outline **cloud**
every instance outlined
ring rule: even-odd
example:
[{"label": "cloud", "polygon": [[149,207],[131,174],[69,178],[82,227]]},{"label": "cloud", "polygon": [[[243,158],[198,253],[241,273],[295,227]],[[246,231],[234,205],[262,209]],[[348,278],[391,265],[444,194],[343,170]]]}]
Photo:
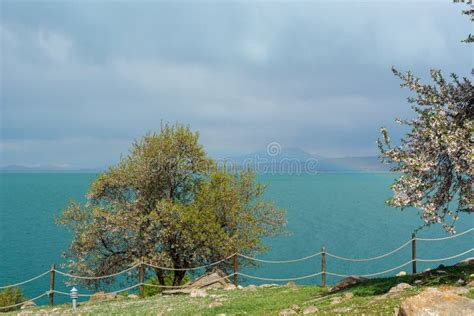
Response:
[{"label": "cloud", "polygon": [[268,142],[277,141],[288,147],[299,147],[326,156],[364,155],[376,153],[375,141],[380,126],[387,125],[399,137],[404,131],[392,124],[394,117],[409,117],[412,113],[405,100],[408,92],[401,89],[390,71],[392,64],[403,70],[410,69],[425,77],[432,66],[463,74],[468,72],[471,55],[470,48],[460,43],[469,24],[459,16],[459,7],[450,3],[278,3],[234,4],[152,3],[103,3],[57,4],[3,1],[0,26],[1,46],[1,120],[2,164],[22,162],[31,164],[50,161],[78,166],[111,162],[126,152],[127,144],[150,130],[158,129],[162,120],[188,124],[200,132],[207,149],[216,154],[247,152],[264,148]]},{"label": "cloud", "polygon": [[39,46],[44,53],[55,62],[64,63],[69,58],[72,47],[72,43],[71,39],[64,35],[56,32],[42,29],[38,31],[38,38],[37,36]]}]

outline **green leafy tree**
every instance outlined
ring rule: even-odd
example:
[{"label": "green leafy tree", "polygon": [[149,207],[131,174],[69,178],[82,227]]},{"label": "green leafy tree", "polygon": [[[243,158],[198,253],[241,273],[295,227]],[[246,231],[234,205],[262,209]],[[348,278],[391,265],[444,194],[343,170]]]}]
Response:
[{"label": "green leafy tree", "polygon": [[[261,242],[262,237],[280,233],[285,222],[284,212],[262,200],[263,187],[254,182],[254,175],[248,171],[232,175],[216,169],[214,161],[208,157],[198,141],[199,135],[183,125],[165,125],[159,133],[149,134],[133,145],[129,155],[118,164],[102,174],[93,182],[85,206],[72,201],[56,221],[67,226],[74,232],[74,238],[65,256],[70,270],[85,275],[102,275],[117,272],[140,260],[145,260],[154,265],[180,269],[207,264],[215,260],[225,258],[234,252],[255,253],[265,249]],[[179,285],[185,275],[184,271],[174,271],[172,285]],[[155,269],[158,281],[164,285],[169,274],[160,269]],[[96,281],[83,281],[87,284],[98,286]]]}]

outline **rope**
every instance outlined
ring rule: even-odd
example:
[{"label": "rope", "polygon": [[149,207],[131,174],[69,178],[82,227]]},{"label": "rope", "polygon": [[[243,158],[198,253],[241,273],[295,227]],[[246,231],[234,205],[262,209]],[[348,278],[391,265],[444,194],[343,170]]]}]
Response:
[{"label": "rope", "polygon": [[[368,277],[380,275],[399,269],[413,262],[415,260],[411,260],[407,262],[396,267],[383,271],[375,273],[362,275],[358,275],[361,277]],[[330,272],[326,272],[327,275],[337,276],[340,277],[348,277],[352,275],[347,275],[334,273]]]},{"label": "rope", "polygon": [[49,294],[51,292],[47,291],[46,292],[34,298],[30,299],[27,300],[13,305],[5,306],[0,306],[0,310],[3,309],[7,309],[15,307],[22,305],[27,302],[32,302],[44,296]]},{"label": "rope", "polygon": [[218,261],[205,265],[195,267],[187,268],[173,268],[157,266],[149,263],[144,262],[143,264],[144,264],[150,267],[164,270],[175,271],[186,271],[197,270],[206,268],[217,265],[233,257],[233,256],[237,254],[235,253],[231,255]]},{"label": "rope", "polygon": [[54,270],[59,274],[68,277],[78,279],[87,279],[94,280],[107,278],[114,277],[121,274],[130,271],[140,265],[138,264],[136,264],[126,269],[116,273],[107,275],[94,277],[95,276],[82,276],[74,275],[60,271],[61,270]]},{"label": "rope", "polygon": [[450,239],[456,238],[466,234],[474,230],[474,227],[469,229],[468,230],[461,233],[446,237],[436,238],[420,238],[416,237],[416,240],[423,241],[438,241]]},{"label": "rope", "polygon": [[450,257],[435,259],[418,259],[417,257],[416,261],[425,262],[435,262],[448,260],[456,258],[464,255],[473,251],[474,251],[474,248],[472,248],[462,253],[455,255],[454,255]]},{"label": "rope", "polygon": [[264,263],[277,264],[282,264],[298,262],[303,261],[322,254],[322,252],[317,252],[319,253],[315,253],[308,256],[296,259],[286,260],[268,260],[260,259],[253,257],[248,256],[238,253],[237,254],[237,255],[246,259]]},{"label": "rope", "polygon": [[238,275],[249,278],[258,280],[269,281],[281,282],[290,281],[300,280],[318,276],[319,275],[323,273],[321,272],[320,272],[313,274],[299,277],[289,278],[276,279],[272,278],[268,278],[253,276],[238,272],[237,273]]},{"label": "rope", "polygon": [[50,273],[51,270],[49,270],[32,278],[28,280],[24,281],[14,284],[4,286],[0,286],[0,289],[4,289],[21,285],[27,283],[31,282],[49,273]]},{"label": "rope", "polygon": [[[116,291],[106,292],[105,295],[110,294],[114,294],[119,293],[130,290],[139,286],[143,284],[141,283],[139,283],[132,286],[122,289]],[[68,296],[72,295],[69,293],[56,290],[52,291],[52,292],[63,295]],[[80,297],[90,297],[96,294],[77,294],[79,298]]]},{"label": "rope", "polygon": [[327,255],[334,258],[346,261],[356,262],[360,262],[376,260],[386,257],[390,255],[399,251],[408,245],[413,241],[411,240],[408,241],[399,247],[389,252],[379,256],[368,258],[357,259],[355,258],[348,258],[335,255],[328,252],[326,252]]}]

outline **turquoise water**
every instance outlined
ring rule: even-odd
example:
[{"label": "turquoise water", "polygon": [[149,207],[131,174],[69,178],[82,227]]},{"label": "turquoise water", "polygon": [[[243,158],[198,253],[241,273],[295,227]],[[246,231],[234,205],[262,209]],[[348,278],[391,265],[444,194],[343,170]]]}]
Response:
[{"label": "turquoise water", "polygon": [[[371,173],[309,175],[261,175],[258,180],[269,185],[265,196],[278,206],[287,210],[289,235],[267,240],[271,247],[267,253],[260,255],[262,259],[281,260],[302,257],[318,251],[325,245],[327,251],[341,256],[361,258],[380,255],[396,248],[410,238],[412,232],[420,223],[416,211],[410,210],[403,212],[386,206],[383,201],[390,196],[390,185],[396,175],[391,174]],[[53,262],[59,265],[62,261],[61,252],[67,248],[71,235],[65,229],[54,224],[54,218],[71,198],[82,201],[90,183],[95,178],[95,174],[71,173],[2,173],[0,188],[0,285],[22,281],[47,270]],[[327,258],[327,271],[343,274],[363,274],[382,271],[411,260],[410,246],[392,256],[377,261],[353,263]],[[243,269],[245,273],[262,277],[285,278],[305,275],[320,272],[320,256],[300,263],[274,265],[262,263],[259,267]],[[440,258],[456,254],[472,247],[474,233],[454,239],[438,242],[418,242],[417,250],[419,258]],[[37,295],[49,288],[48,276],[21,287],[30,298]],[[433,227],[418,233],[423,237],[441,237],[447,235],[438,227]],[[461,232],[474,226],[473,217],[462,217],[456,229]],[[303,284],[320,284],[320,277],[297,282]],[[57,289],[65,291],[70,290],[58,276]],[[438,265],[436,263],[426,264],[418,263],[419,270]],[[338,279],[334,277],[328,277],[328,283],[334,283]],[[442,262],[448,264],[456,262],[462,258]],[[410,265],[399,270],[411,271]],[[45,298],[39,303],[47,303]],[[243,284],[248,281],[241,278]],[[59,301],[67,299],[58,297]]]}]

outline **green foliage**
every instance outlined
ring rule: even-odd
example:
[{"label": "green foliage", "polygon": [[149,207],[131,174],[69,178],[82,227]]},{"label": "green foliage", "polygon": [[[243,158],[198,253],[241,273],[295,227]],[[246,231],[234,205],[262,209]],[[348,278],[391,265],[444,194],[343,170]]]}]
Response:
[{"label": "green foliage", "polygon": [[[0,307],[3,307],[18,304],[26,300],[26,299],[22,292],[20,288],[16,287],[11,287],[13,288],[8,288],[1,291],[0,292]],[[18,307],[14,307],[7,309],[0,309],[0,311],[5,312],[16,310],[20,308],[20,306],[16,306]]]},{"label": "green foliage", "polygon": [[[163,288],[146,286],[144,288],[144,296],[147,297],[153,296],[158,294],[167,289]],[[154,276],[150,278],[144,283],[148,284],[155,285],[160,285],[160,283],[157,277],[155,276]],[[173,277],[169,274],[163,279],[165,280],[164,285],[168,286],[172,286],[173,284]],[[184,285],[190,281],[190,277],[186,274],[181,281],[180,285]]]},{"label": "green foliage", "polygon": [[[181,125],[165,125],[159,133],[149,134],[133,145],[129,155],[116,166],[111,167],[94,181],[88,194],[88,201],[84,206],[72,201],[56,221],[70,228],[75,236],[66,255],[70,270],[82,275],[102,275],[117,272],[140,260],[144,260],[155,265],[182,269],[210,263],[227,257],[236,251],[251,254],[266,250],[261,238],[283,232],[282,227],[286,222],[284,212],[262,199],[264,187],[256,183],[254,174],[250,172],[231,174],[217,170],[215,162],[208,158],[202,146],[198,141],[198,134]],[[173,284],[178,286],[186,273],[177,270],[173,276]],[[157,268],[155,272],[160,283],[164,285],[166,273]],[[98,282],[84,280],[84,285],[97,286]],[[229,265],[223,264],[221,268],[226,269]],[[114,280],[108,279],[100,282],[110,282]]]}]

